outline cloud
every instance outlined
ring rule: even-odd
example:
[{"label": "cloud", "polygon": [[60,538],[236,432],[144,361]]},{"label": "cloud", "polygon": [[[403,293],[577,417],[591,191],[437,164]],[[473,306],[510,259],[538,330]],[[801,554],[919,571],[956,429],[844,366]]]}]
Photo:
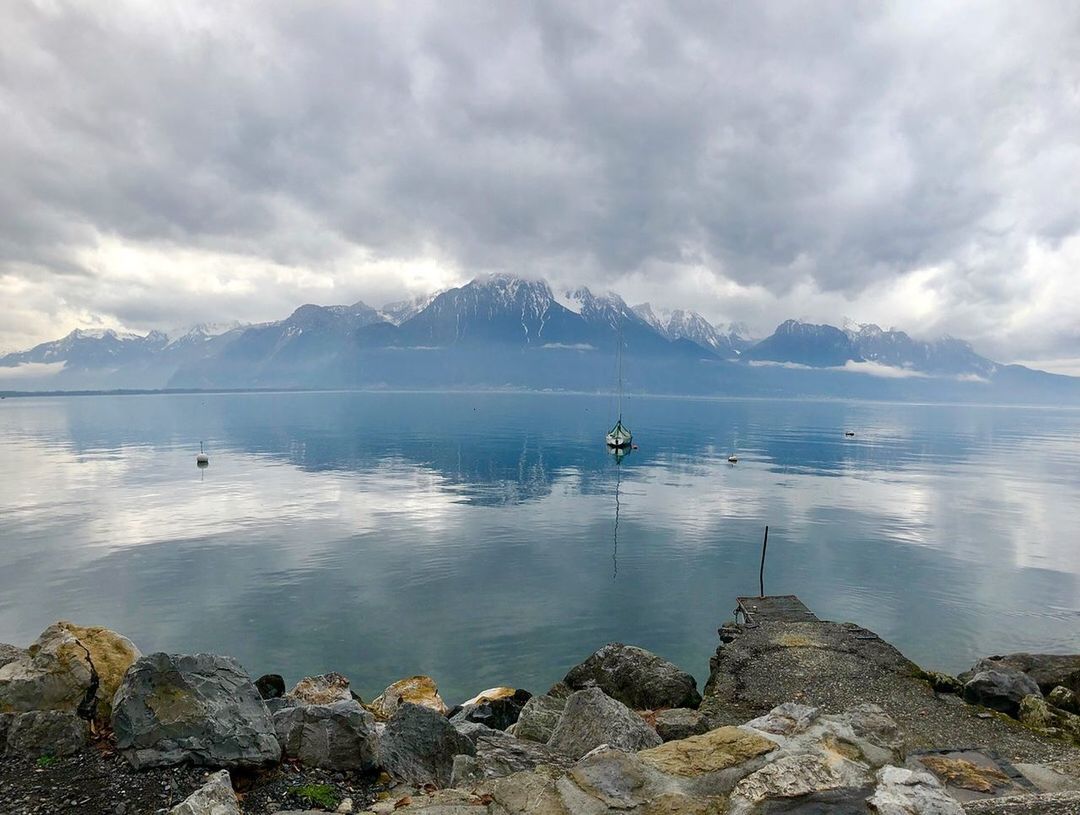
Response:
[{"label": "cloud", "polygon": [[1080,204],[1066,180],[1080,173],[1080,63],[1074,47],[1080,12],[1067,2],[1027,8],[1009,3],[852,7],[845,3],[732,4],[445,4],[143,3],[19,3],[5,8],[0,33],[0,166],[0,296],[18,306],[0,313],[0,346],[20,347],[84,324],[148,329],[190,320],[278,319],[303,301],[381,303],[501,270],[619,290],[630,301],[696,309],[715,321],[745,320],[760,335],[790,315],[837,323],[844,315],[929,335],[965,335],[982,352],[1002,359],[1076,357]]},{"label": "cloud", "polygon": [[926,378],[928,374],[909,369],[886,365],[871,361],[859,361],[849,360],[839,369],[884,378]]}]

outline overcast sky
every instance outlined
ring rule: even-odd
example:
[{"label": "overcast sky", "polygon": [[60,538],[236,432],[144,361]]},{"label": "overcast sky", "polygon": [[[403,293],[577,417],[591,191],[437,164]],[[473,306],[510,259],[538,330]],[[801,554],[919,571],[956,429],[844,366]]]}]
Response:
[{"label": "overcast sky", "polygon": [[994,358],[1080,372],[1080,6],[1073,2],[1005,3],[702,3],[280,2],[12,2],[0,6],[0,349],[22,348],[80,327],[171,328],[200,321],[279,319],[303,302],[380,304],[500,270],[620,292],[628,301],[695,309],[714,321],[742,320],[761,336],[788,316],[837,324],[845,318],[901,327],[921,336],[960,335]]}]

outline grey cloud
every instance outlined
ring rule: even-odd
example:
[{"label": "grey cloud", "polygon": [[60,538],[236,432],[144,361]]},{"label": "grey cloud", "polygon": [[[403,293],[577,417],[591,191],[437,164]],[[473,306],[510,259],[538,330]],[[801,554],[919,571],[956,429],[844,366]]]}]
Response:
[{"label": "grey cloud", "polygon": [[[853,6],[847,3],[653,4],[532,3],[300,4],[281,2],[234,5],[13,4],[5,8],[0,44],[0,111],[16,125],[1,132],[0,269],[45,280],[80,268],[79,254],[101,233],[143,243],[254,255],[279,263],[325,269],[353,245],[393,259],[432,251],[466,273],[502,269],[608,286],[663,266],[704,266],[717,278],[763,287],[779,301],[809,279],[818,291],[849,298],[922,265],[946,264],[952,269],[930,327],[993,334],[980,312],[1007,312],[1021,298],[1013,279],[1032,238],[1055,246],[1080,233],[1080,201],[1069,188],[1079,169],[1080,12],[1072,5]],[[120,295],[87,284],[78,293],[90,311],[108,309],[120,319],[144,321],[167,311],[171,293],[147,290]],[[261,293],[248,312],[276,308],[289,297]],[[1046,339],[1049,344],[1072,342],[1076,334]],[[702,306],[721,315],[722,302]]]}]

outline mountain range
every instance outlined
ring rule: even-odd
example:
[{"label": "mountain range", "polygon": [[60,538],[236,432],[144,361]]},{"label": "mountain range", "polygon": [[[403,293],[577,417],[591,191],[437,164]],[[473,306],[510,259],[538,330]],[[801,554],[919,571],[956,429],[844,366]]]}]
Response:
[{"label": "mountain range", "polygon": [[284,320],[252,325],[202,325],[170,335],[77,330],[60,339],[0,358],[0,388],[12,390],[194,389],[375,387],[408,388],[485,387],[609,390],[614,386],[613,356],[620,340],[625,350],[627,387],[638,392],[705,394],[841,396],[989,401],[1080,402],[1080,380],[995,362],[977,354],[967,342],[948,337],[928,342],[874,325],[830,326],[787,320],[766,338],[754,341],[742,325],[717,326],[691,310],[659,312],[646,303],[631,307],[615,293],[598,295],[583,287],[555,291],[545,282],[501,274],[477,278],[463,286],[375,308],[362,302],[335,306],[302,305]]}]

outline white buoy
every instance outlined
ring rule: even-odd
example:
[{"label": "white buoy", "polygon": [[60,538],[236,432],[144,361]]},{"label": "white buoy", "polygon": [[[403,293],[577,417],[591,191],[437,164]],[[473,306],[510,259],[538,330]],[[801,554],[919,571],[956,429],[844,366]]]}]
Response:
[{"label": "white buoy", "polygon": [[208,455],[203,451],[203,443],[204,442],[200,441],[200,453],[196,457],[197,466],[204,466],[208,465],[209,461]]},{"label": "white buoy", "polygon": [[727,459],[728,462],[733,464],[737,463],[738,459],[737,455],[731,454]]}]

